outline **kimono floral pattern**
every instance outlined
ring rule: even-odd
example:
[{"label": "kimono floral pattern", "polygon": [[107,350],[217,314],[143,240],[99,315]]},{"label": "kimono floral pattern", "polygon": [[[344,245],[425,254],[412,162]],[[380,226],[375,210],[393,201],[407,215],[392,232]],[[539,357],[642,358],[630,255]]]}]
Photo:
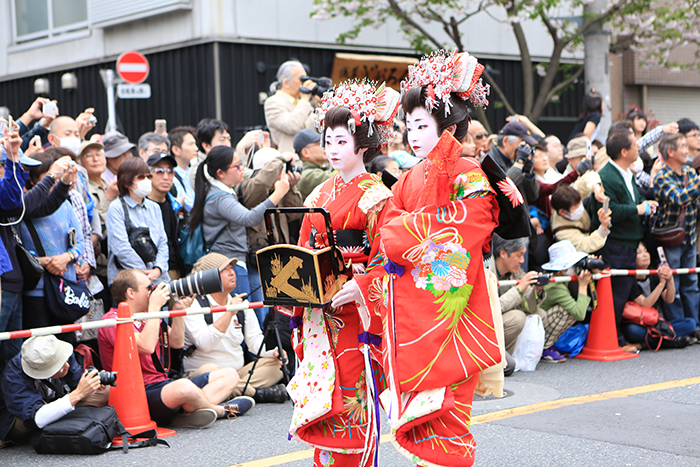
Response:
[{"label": "kimono floral pattern", "polygon": [[487,177],[481,173],[474,172],[460,173],[454,180],[452,190],[450,197],[452,201],[464,199],[468,198],[483,197],[487,196],[492,189]]}]

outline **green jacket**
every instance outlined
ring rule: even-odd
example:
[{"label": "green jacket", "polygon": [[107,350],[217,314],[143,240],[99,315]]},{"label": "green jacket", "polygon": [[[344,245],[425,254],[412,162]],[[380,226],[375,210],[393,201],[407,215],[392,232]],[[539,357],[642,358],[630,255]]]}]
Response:
[{"label": "green jacket", "polygon": [[[606,195],[610,198],[609,207],[612,211],[610,232],[607,241],[626,246],[636,249],[643,236],[642,224],[636,206],[644,201],[635,183],[633,183],[634,199],[632,197],[619,170],[609,161],[599,172]],[[603,205],[592,197],[591,212],[596,213]],[[600,225],[599,218],[595,214],[592,219],[591,231],[597,229]]]},{"label": "green jacket", "polygon": [[319,185],[329,179],[332,175],[331,169],[325,169],[319,165],[309,161],[303,161],[302,167],[303,167],[300,179],[296,186],[300,193],[304,202],[311,192]]},{"label": "green jacket", "polygon": [[580,321],[585,318],[587,309],[591,299],[588,295],[583,294],[579,294],[578,299],[575,301],[567,286],[567,283],[554,283],[546,284],[544,289],[546,294],[545,298],[539,306],[546,311],[556,305],[560,305],[565,310],[576,320]]}]

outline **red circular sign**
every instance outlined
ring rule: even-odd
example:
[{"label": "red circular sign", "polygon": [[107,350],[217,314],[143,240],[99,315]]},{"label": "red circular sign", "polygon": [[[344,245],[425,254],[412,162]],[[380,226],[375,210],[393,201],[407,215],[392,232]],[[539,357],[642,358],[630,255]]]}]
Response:
[{"label": "red circular sign", "polygon": [[139,84],[146,80],[149,74],[149,65],[148,61],[144,55],[135,51],[130,51],[120,55],[117,61],[116,67],[118,75],[125,81],[132,84]]}]

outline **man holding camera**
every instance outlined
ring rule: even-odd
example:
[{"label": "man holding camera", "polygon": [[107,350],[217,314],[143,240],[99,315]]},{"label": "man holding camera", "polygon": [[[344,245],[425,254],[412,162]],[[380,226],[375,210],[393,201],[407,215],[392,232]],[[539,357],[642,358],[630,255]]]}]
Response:
[{"label": "man holding camera", "polygon": [[24,342],[20,353],[9,362],[0,379],[0,448],[9,442],[20,443],[28,440],[31,435],[73,411],[77,405],[103,406],[107,403],[109,396],[109,387],[103,386],[97,370],[83,371],[74,356],[72,346],[50,335],[33,337]]},{"label": "man holding camera", "polygon": [[[253,398],[241,397],[224,403],[235,387],[238,377],[232,368],[224,368],[197,376],[191,379],[186,378],[175,380],[168,378],[169,350],[161,339],[161,334],[167,334],[167,345],[175,349],[182,348],[184,341],[185,325],[182,317],[172,318],[172,327],[161,324],[161,320],[134,321],[134,334],[142,372],[151,419],[161,426],[171,424],[176,427],[188,427],[201,428],[209,426],[218,418],[232,418],[245,413],[254,406]],[[146,274],[139,270],[123,270],[116,276],[111,288],[115,303],[125,302],[133,315],[143,312],[156,312],[171,299],[167,284],[161,284],[151,291],[150,282]],[[98,338],[101,360],[105,369],[111,372],[116,338],[116,327],[99,328]],[[117,317],[117,310],[113,307],[102,319],[113,319]],[[191,299],[181,299],[180,307],[186,307],[193,303]]]},{"label": "man holding camera", "polygon": [[[312,104],[320,102],[320,98],[312,95],[310,91],[315,87],[315,83],[309,79],[302,84],[301,77],[307,74],[301,62],[295,61],[288,61],[280,65],[276,76],[277,81],[272,84],[270,90],[275,93],[265,101],[264,106],[266,123],[270,131],[272,139],[277,145],[280,152],[293,152],[293,140],[296,133],[305,128],[313,128],[314,116],[314,108]],[[305,88],[303,93],[301,87]]]}]

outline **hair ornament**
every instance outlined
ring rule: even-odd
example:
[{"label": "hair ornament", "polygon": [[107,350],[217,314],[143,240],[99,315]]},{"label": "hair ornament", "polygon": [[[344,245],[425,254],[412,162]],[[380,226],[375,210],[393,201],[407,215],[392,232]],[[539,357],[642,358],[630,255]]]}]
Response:
[{"label": "hair ornament", "polygon": [[484,70],[484,66],[478,62],[476,58],[465,52],[459,54],[456,49],[451,53],[445,50],[438,50],[423,56],[417,64],[408,67],[408,76],[401,83],[401,90],[402,94],[409,89],[416,86],[426,86],[426,107],[430,113],[438,106],[438,100],[443,100],[446,117],[450,112],[452,104],[450,95],[453,91],[463,100],[470,100],[475,107],[486,107],[488,103],[488,96],[490,92],[490,86],[482,82],[481,75]]},{"label": "hair ornament", "polygon": [[379,86],[375,81],[364,80],[350,80],[339,84],[334,88],[324,93],[322,100],[316,111],[315,123],[318,130],[322,131],[326,113],[333,107],[345,107],[350,110],[352,118],[348,119],[348,130],[354,134],[357,128],[364,122],[369,122],[368,136],[372,135],[375,130],[378,131],[380,148],[390,142],[393,136],[393,120],[399,108],[400,96],[398,92],[388,87],[383,83]]}]

